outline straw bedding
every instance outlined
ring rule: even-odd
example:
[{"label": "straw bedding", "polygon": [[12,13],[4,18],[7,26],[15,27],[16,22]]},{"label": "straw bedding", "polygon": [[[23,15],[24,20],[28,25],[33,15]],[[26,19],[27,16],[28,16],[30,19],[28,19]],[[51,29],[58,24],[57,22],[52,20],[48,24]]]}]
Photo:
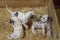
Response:
[{"label": "straw bedding", "polygon": [[[11,24],[9,24],[10,15],[8,11],[7,12],[6,8],[0,8],[0,40],[7,40],[9,39],[5,36],[8,35],[13,32],[13,28],[12,28]],[[26,7],[14,8],[10,7],[9,9],[13,11],[14,11],[27,12],[33,10],[35,13],[37,18],[38,16],[38,19],[41,15],[48,14],[47,10],[48,12],[47,7],[47,6],[44,7]],[[32,30],[31,32],[31,28],[26,30],[25,29],[25,33],[26,33],[24,38],[20,40],[56,40],[58,38],[55,38],[55,39],[51,37],[52,38],[46,37],[45,39],[42,35],[42,34],[41,30],[38,30],[38,34],[37,35],[33,35]]]}]

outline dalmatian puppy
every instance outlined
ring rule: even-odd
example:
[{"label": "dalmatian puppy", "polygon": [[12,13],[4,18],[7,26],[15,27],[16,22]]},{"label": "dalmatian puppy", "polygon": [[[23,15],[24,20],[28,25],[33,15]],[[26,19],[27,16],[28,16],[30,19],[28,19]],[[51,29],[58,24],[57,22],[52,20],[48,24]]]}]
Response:
[{"label": "dalmatian puppy", "polygon": [[[42,28],[42,32],[43,36],[45,36],[45,32],[47,28],[47,35],[51,36],[51,30],[50,25],[52,21],[52,18],[51,17],[47,15],[44,15],[40,17],[40,21],[36,22],[38,21],[33,21],[32,27],[32,31],[35,36],[37,34],[37,30],[35,29]],[[46,28],[46,29],[45,30],[45,28]]]},{"label": "dalmatian puppy", "polygon": [[23,34],[23,29],[21,20],[19,19],[17,14],[19,13],[17,13],[14,15],[15,16],[11,15],[10,22],[12,25],[12,26],[14,29],[13,33],[12,33],[6,37],[8,37],[8,39],[16,39],[20,37],[21,38],[22,38],[24,33]]},{"label": "dalmatian puppy", "polygon": [[18,17],[22,22],[25,26],[24,26],[27,30],[28,26],[25,24],[29,21],[28,20],[33,18],[35,14],[34,11],[30,11],[26,13],[18,12],[20,11],[14,12],[12,12],[12,11],[8,9],[7,4],[6,6],[6,10],[7,9],[9,13],[10,11],[11,16],[13,16],[17,13],[18,13]]}]

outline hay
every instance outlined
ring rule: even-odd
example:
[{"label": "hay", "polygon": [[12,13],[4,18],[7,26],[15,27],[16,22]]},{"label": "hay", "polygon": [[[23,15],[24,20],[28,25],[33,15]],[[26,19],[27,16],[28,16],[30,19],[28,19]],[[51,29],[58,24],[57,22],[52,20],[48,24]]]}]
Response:
[{"label": "hay", "polygon": [[[12,33],[13,29],[11,25],[12,24],[9,24],[10,15],[8,11],[7,12],[6,8],[0,8],[0,40],[7,40],[9,39],[5,36],[8,35],[11,33]],[[15,8],[8,8],[13,11],[14,11],[27,12],[32,10],[37,14],[35,15],[39,18],[41,15],[48,14],[47,6],[43,7],[27,7]],[[43,37],[41,31],[39,31],[39,34],[35,36],[35,34],[34,36],[31,30],[31,29],[29,29],[25,31],[26,33],[25,37],[21,40],[56,40],[58,38],[52,39],[54,38],[46,38],[48,37],[45,38]]]}]

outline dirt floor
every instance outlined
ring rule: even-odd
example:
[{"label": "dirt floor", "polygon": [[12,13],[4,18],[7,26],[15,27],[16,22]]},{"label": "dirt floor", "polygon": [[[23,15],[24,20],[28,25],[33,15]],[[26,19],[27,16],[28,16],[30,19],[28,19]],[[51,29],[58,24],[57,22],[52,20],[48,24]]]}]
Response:
[{"label": "dirt floor", "polygon": [[[10,15],[9,12],[6,10],[6,8],[0,8],[0,40],[9,40],[6,36],[12,33],[13,29],[12,27],[11,24],[9,24]],[[32,31],[31,31],[31,28],[26,30],[25,30],[25,33],[26,33],[25,37],[22,39],[21,40],[60,40],[60,37],[54,38],[54,37],[48,37],[47,35],[45,38],[42,36],[41,30],[39,30],[37,35],[33,35]],[[31,9],[30,7],[21,7],[21,8],[9,8],[10,10],[12,10],[12,11],[21,11],[21,12],[27,12],[33,10],[36,14],[37,17],[39,18],[39,16],[44,15],[44,14],[49,14],[47,13],[48,10],[47,10],[47,6],[44,7],[38,7],[38,8],[37,7],[32,7]],[[60,31],[59,31],[60,32]],[[20,40],[20,39],[19,40]]]}]

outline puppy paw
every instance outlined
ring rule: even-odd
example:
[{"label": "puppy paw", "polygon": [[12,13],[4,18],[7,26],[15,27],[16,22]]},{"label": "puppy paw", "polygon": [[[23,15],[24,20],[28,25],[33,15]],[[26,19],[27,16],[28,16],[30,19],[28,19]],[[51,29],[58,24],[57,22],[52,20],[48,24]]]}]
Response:
[{"label": "puppy paw", "polygon": [[7,36],[8,39],[12,39],[11,36]]}]

